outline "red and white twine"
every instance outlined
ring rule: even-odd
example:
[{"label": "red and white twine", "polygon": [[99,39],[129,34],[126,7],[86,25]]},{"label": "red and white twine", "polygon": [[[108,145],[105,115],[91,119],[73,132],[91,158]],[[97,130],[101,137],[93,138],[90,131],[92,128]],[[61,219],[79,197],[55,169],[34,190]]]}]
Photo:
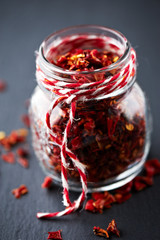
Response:
[{"label": "red and white twine", "polygon": [[[92,99],[100,99],[113,93],[113,92],[121,90],[121,92],[126,91],[126,87],[133,82],[133,77],[136,71],[136,55],[134,50],[132,47],[130,54],[130,58],[126,65],[121,68],[120,71],[113,76],[107,77],[106,79],[95,82],[87,83],[82,83],[76,82],[72,83],[68,83],[50,77],[45,74],[40,67],[40,60],[38,55],[36,60],[37,68],[36,73],[37,81],[45,88],[50,91],[55,93],[58,96],[53,101],[46,115],[46,124],[48,128],[49,133],[52,138],[53,143],[59,146],[61,151],[61,177],[63,189],[63,203],[66,208],[65,210],[59,212],[49,213],[37,213],[37,218],[47,218],[58,217],[69,214],[76,211],[81,206],[85,199],[87,192],[87,182],[85,166],[79,160],[72,151],[68,148],[67,143],[68,135],[71,129],[75,115],[76,107],[76,101],[81,100],[86,101]],[[70,109],[69,118],[65,129],[63,135],[62,141],[60,141],[52,130],[51,121],[51,114],[54,108],[60,103],[64,101],[70,105]],[[67,160],[67,156],[69,157],[74,165],[74,167],[78,170],[82,186],[82,191],[78,199],[71,203],[69,196],[69,187],[67,175],[67,171],[68,165]]]}]

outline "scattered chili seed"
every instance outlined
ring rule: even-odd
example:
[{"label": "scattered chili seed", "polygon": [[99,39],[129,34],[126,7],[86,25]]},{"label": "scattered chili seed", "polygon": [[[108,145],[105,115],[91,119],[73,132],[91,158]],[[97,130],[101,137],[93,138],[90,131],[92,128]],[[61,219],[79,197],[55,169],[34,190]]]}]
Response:
[{"label": "scattered chili seed", "polygon": [[130,123],[128,124],[126,124],[126,129],[130,131],[133,131],[134,127],[134,125]]},{"label": "scattered chili seed", "polygon": [[12,194],[16,197],[14,198],[19,198],[23,195],[29,192],[28,191],[28,190],[26,186],[25,185],[21,185],[21,186],[17,188],[12,190]]},{"label": "scattered chili seed", "polygon": [[94,234],[100,236],[107,238],[109,238],[109,234],[108,234],[107,230],[105,230],[99,227],[94,226],[93,229]]},{"label": "scattered chili seed", "polygon": [[23,114],[22,116],[21,114],[21,119],[25,126],[29,128],[30,128],[30,119],[28,115],[27,114]]},{"label": "scattered chili seed", "polygon": [[15,154],[13,152],[9,152],[5,154],[2,154],[1,156],[2,160],[3,160],[8,163],[13,164],[15,163]]},{"label": "scattered chili seed", "polygon": [[57,230],[59,231],[52,232],[48,232],[48,234],[49,234],[47,239],[53,239],[62,240],[61,231],[62,230]]},{"label": "scattered chili seed", "polygon": [[4,139],[6,136],[5,132],[4,131],[0,131],[0,141]]},{"label": "scattered chili seed", "polygon": [[22,167],[27,168],[29,167],[29,163],[27,158],[23,157],[19,157],[17,161]]},{"label": "scattered chili seed", "polygon": [[48,177],[45,177],[44,181],[41,186],[43,188],[50,188],[52,184],[52,180],[53,181],[51,177],[47,176]]},{"label": "scattered chili seed", "polygon": [[7,85],[5,81],[1,79],[0,80],[0,92],[3,92],[6,88]]},{"label": "scattered chili seed", "polygon": [[117,225],[114,218],[109,224],[107,230],[107,231],[117,235],[119,238],[120,236],[120,232],[117,228]]}]

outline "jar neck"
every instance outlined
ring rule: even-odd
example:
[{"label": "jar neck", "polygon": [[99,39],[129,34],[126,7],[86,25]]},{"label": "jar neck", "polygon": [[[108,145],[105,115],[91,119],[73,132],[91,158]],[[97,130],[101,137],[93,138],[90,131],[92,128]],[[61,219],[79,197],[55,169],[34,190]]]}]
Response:
[{"label": "jar neck", "polygon": [[[128,91],[128,90],[134,83],[136,75],[136,58],[135,51],[131,48],[130,44],[122,34],[114,30],[102,27],[90,25],[92,26],[80,26],[66,29],[53,34],[44,41],[40,47],[36,60],[37,68],[36,75],[38,84],[44,92],[51,96],[55,93],[57,96],[67,96],[70,98],[82,98],[83,100],[98,99],[106,98],[120,95]],[[75,48],[104,50],[110,52],[117,54],[119,57],[118,61],[106,67],[90,71],[71,71],[60,68],[49,61],[51,57],[56,59],[58,55],[62,55]]]}]

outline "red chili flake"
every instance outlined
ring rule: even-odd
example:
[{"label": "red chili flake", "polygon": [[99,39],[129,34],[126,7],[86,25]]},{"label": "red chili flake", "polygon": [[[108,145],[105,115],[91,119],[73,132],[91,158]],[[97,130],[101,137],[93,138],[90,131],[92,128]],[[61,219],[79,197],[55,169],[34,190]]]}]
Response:
[{"label": "red chili flake", "polygon": [[27,157],[29,155],[29,151],[27,149],[20,147],[19,147],[16,152],[17,152],[17,155],[21,157]]},{"label": "red chili flake", "polygon": [[107,230],[105,230],[99,227],[94,226],[93,229],[94,234],[100,236],[107,238],[109,238],[109,234],[108,234]]},{"label": "red chili flake", "polygon": [[87,201],[85,206],[85,210],[89,211],[94,212],[96,211],[94,205],[93,206],[94,201],[95,200],[91,199]]},{"label": "red chili flake", "polygon": [[0,140],[0,144],[7,150],[9,150],[18,143],[25,142],[26,140],[26,138],[28,134],[28,130],[23,128],[21,129],[15,130],[11,132],[9,136],[5,136],[4,138]]},{"label": "red chili flake", "polygon": [[93,204],[94,208],[95,206],[96,211],[100,212],[98,213],[103,213],[103,211],[105,203],[105,199],[100,199],[96,200]]},{"label": "red chili flake", "polygon": [[104,192],[105,202],[105,206],[107,206],[107,204],[111,204],[115,202],[116,201],[114,196],[108,192],[106,192],[108,191]]},{"label": "red chili flake", "polygon": [[17,161],[22,167],[27,168],[29,167],[29,163],[27,158],[23,157],[19,157]]},{"label": "red chili flake", "polygon": [[73,151],[74,150],[78,148],[80,148],[81,140],[82,139],[78,136],[74,138],[75,139],[72,139],[71,143]]},{"label": "red chili flake", "polygon": [[107,230],[109,232],[113,232],[111,233],[118,235],[116,236],[120,237],[120,232],[117,228],[117,225],[114,218],[109,224]]},{"label": "red chili flake", "polygon": [[152,177],[153,176],[160,173],[160,161],[159,163],[158,159],[150,159],[152,160],[148,160],[145,164],[145,168],[147,175],[148,176]]},{"label": "red chili flake", "polygon": [[110,118],[107,118],[108,133],[109,138],[110,137],[114,134],[118,120],[118,118],[117,116],[115,120],[114,120]]},{"label": "red chili flake", "polygon": [[87,49],[84,50],[80,49],[75,49],[61,56],[58,56],[57,62],[53,62],[55,61],[49,57],[48,60],[52,63],[53,63],[62,68],[70,70],[83,71],[93,70],[96,69],[100,68],[105,67],[113,63],[119,59],[120,58],[116,55],[110,52],[103,51],[99,51],[96,49],[91,49],[93,50]]},{"label": "red chili flake", "polygon": [[141,191],[142,190],[148,186],[151,186],[153,183],[153,178],[149,176],[144,177],[146,176],[137,176],[136,178],[135,176],[134,182],[134,186],[137,191]]},{"label": "red chili flake", "polygon": [[84,123],[84,128],[89,131],[90,131],[95,128],[95,123],[93,119],[91,118],[87,118],[85,124]]},{"label": "red chili flake", "polygon": [[27,114],[23,114],[22,116],[21,114],[21,119],[25,126],[29,128],[30,128],[30,119],[28,115]]},{"label": "red chili flake", "polygon": [[9,152],[5,154],[2,154],[1,156],[2,160],[3,160],[8,163],[13,164],[15,163],[15,154],[13,152]]},{"label": "red chili flake", "polygon": [[16,197],[14,198],[19,198],[23,195],[29,192],[28,191],[28,190],[26,186],[24,185],[19,185],[21,186],[17,188],[12,190],[12,194]]},{"label": "red chili flake", "polygon": [[47,176],[48,177],[45,177],[44,181],[41,185],[42,188],[50,188],[52,184],[53,179],[51,177]]},{"label": "red chili flake", "polygon": [[131,192],[133,185],[133,181],[130,181],[130,182],[119,188],[115,190],[116,193],[125,194],[129,193],[130,192]]},{"label": "red chili flake", "polygon": [[92,193],[92,198],[94,198],[96,200],[100,199],[104,199],[104,193],[103,193],[96,192]]},{"label": "red chili flake", "polygon": [[48,234],[49,234],[47,239],[53,239],[62,240],[61,231],[62,230],[57,230],[59,231],[52,232],[48,232]]},{"label": "red chili flake", "polygon": [[115,201],[115,199],[113,195],[106,191],[107,192],[101,193],[97,193],[99,192],[93,193],[92,192],[92,197],[95,199],[92,199],[88,200],[86,204],[85,209],[86,210],[93,212],[98,212],[102,213],[104,208],[110,208],[112,203],[116,202]]},{"label": "red chili flake", "polygon": [[1,78],[0,80],[0,92],[3,92],[6,88],[7,85],[6,82],[4,82]]},{"label": "red chili flake", "polygon": [[132,194],[130,193],[124,194],[118,193],[114,195],[116,202],[120,204],[126,201],[131,198]]}]

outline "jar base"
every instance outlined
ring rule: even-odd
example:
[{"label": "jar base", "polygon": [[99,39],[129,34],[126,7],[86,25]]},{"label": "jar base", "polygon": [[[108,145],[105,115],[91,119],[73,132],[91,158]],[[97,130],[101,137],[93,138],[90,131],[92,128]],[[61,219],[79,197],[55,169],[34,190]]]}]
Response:
[{"label": "jar base", "polygon": [[[110,191],[120,187],[126,184],[136,177],[142,170],[147,156],[149,151],[150,146],[150,142],[148,140],[148,142],[146,145],[144,154],[142,158],[138,161],[132,165],[125,171],[117,176],[113,177],[102,182],[97,182],[99,183],[93,182],[88,182],[88,193],[106,191]],[[40,162],[40,164],[45,173],[53,179],[54,183],[60,186],[62,186],[61,180],[59,176],[55,176],[50,173],[44,166],[42,162]],[[74,191],[78,192],[82,191],[81,184],[80,182],[76,182],[74,181],[68,180],[69,185],[69,189],[72,191]]]}]

